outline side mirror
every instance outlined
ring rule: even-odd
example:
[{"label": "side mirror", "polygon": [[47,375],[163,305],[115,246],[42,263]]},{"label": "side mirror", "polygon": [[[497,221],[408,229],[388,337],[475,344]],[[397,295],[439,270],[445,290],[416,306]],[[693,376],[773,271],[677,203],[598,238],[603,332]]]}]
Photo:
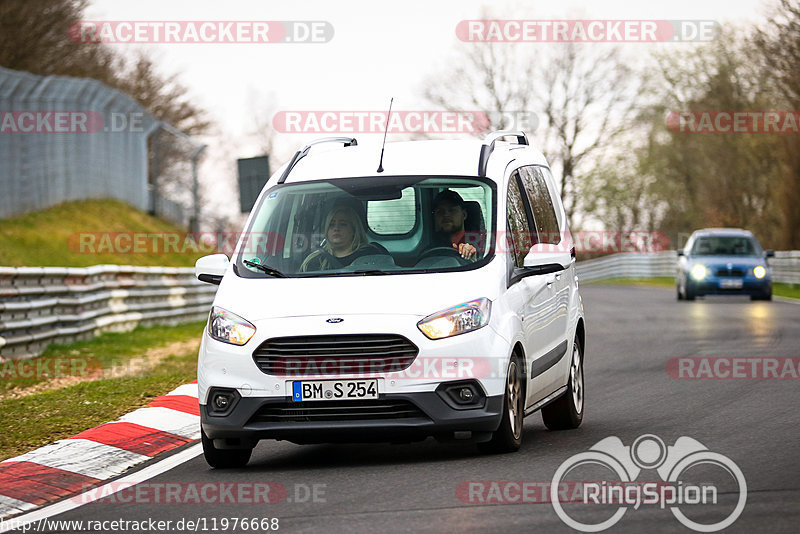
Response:
[{"label": "side mirror", "polygon": [[564,244],[557,245],[544,243],[537,243],[531,247],[529,252],[524,259],[523,265],[526,270],[530,270],[539,274],[543,274],[562,271],[568,268],[573,260],[571,250],[563,250]]},{"label": "side mirror", "polygon": [[214,254],[199,258],[196,262],[195,267],[195,274],[198,279],[203,282],[219,285],[229,265],[229,258],[224,254]]},{"label": "side mirror", "polygon": [[766,250],[765,253],[765,257],[770,258],[774,257],[775,255],[775,251],[773,250]]},{"label": "side mirror", "polygon": [[682,249],[678,249],[677,251],[677,255],[680,256],[685,256],[684,250]]}]

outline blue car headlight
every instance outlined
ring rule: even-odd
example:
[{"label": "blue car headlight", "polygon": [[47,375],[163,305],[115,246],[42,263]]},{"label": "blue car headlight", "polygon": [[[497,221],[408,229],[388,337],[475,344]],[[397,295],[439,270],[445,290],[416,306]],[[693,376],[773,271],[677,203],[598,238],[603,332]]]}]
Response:
[{"label": "blue car headlight", "polygon": [[699,264],[695,264],[691,269],[690,274],[693,279],[699,281],[704,279],[709,274],[709,270],[707,269],[705,265]]}]

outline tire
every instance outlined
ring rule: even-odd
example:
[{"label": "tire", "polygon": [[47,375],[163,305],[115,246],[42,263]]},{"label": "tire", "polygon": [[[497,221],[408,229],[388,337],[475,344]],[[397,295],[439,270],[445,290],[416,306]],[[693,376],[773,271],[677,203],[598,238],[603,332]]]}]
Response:
[{"label": "tire", "polygon": [[514,452],[520,449],[522,441],[522,433],[524,414],[525,393],[524,378],[524,370],[521,366],[518,355],[513,354],[508,367],[503,410],[500,426],[493,434],[490,441],[477,444],[479,452],[493,454]]},{"label": "tire", "polygon": [[236,468],[246,466],[251,456],[252,448],[244,449],[219,449],[214,446],[213,439],[209,439],[201,427],[201,438],[205,460],[212,468],[219,469]]},{"label": "tire", "polygon": [[696,296],[695,292],[691,289],[691,287],[687,282],[685,285],[684,299],[688,301],[694,301],[696,297]]},{"label": "tire", "polygon": [[768,290],[763,293],[756,295],[751,295],[751,300],[756,301],[756,300],[771,301],[772,299],[772,290]]},{"label": "tire", "polygon": [[564,394],[555,401],[541,409],[543,421],[547,428],[551,430],[562,430],[578,428],[582,422],[584,411],[583,351],[577,336],[574,341],[567,390]]}]

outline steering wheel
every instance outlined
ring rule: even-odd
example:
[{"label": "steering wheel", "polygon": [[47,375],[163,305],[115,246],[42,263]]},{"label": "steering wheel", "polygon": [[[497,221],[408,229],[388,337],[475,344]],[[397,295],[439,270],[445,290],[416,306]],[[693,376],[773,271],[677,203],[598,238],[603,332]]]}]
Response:
[{"label": "steering wheel", "polygon": [[321,256],[327,260],[331,266],[331,267],[335,269],[342,268],[343,266],[337,257],[327,251],[321,247],[317,247],[316,252],[319,252]]},{"label": "steering wheel", "polygon": [[462,257],[460,253],[455,249],[451,247],[442,246],[438,246],[427,250],[418,257],[417,263],[428,257],[433,256],[455,256],[459,261],[461,265],[467,265],[471,261]]}]

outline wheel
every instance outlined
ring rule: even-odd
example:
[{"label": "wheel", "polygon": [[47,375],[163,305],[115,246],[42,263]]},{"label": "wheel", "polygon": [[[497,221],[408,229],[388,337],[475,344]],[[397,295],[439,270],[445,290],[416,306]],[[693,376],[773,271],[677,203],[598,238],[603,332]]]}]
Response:
[{"label": "wheel", "polygon": [[688,281],[685,285],[684,296],[685,300],[690,301],[694,301],[696,297],[695,293],[692,289]]},{"label": "wheel", "polygon": [[551,430],[573,429],[579,427],[582,421],[584,410],[583,354],[579,339],[576,337],[573,344],[573,349],[569,375],[569,379],[566,392],[554,402],[542,408],[543,423]]},{"label": "wheel", "polygon": [[490,441],[478,444],[479,450],[484,453],[504,453],[517,451],[521,447],[524,410],[524,402],[525,398],[523,381],[524,377],[524,371],[520,365],[518,356],[514,354],[511,358],[508,369],[507,375],[503,414],[499,428],[494,432]]},{"label": "wheel", "polygon": [[343,267],[339,259],[338,258],[321,247],[319,247],[315,250],[318,252],[326,259],[330,262],[332,269],[338,269]]},{"label": "wheel", "polygon": [[458,251],[454,248],[450,247],[440,246],[428,250],[421,254],[417,260],[417,263],[426,258],[430,256],[455,256],[460,262],[463,266],[471,262],[462,257]]},{"label": "wheel", "polygon": [[207,462],[212,468],[221,469],[243,467],[247,464],[251,456],[252,448],[242,449],[219,449],[214,446],[213,439],[209,439],[201,427],[201,439],[203,448],[204,456]]},{"label": "wheel", "polygon": [[771,289],[759,294],[755,295],[751,295],[751,300],[758,300],[771,301],[772,299],[772,293]]}]

